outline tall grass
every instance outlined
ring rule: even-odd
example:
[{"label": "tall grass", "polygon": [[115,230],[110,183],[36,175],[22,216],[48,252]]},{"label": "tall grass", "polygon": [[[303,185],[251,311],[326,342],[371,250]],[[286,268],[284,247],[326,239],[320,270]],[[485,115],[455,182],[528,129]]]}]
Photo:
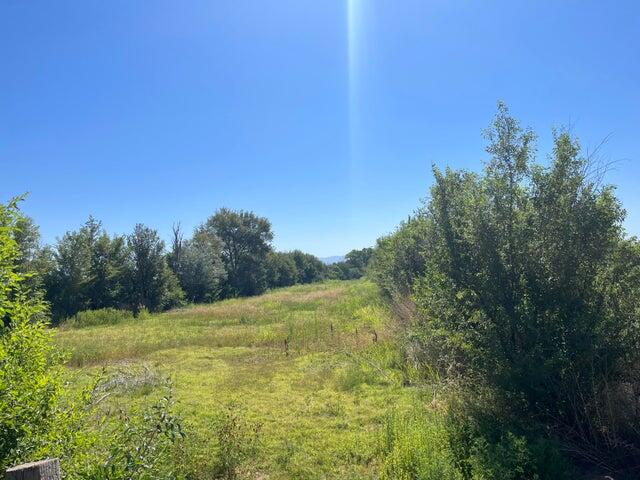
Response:
[{"label": "tall grass", "polygon": [[[193,479],[208,479],[223,475],[235,475],[240,479],[268,478],[274,480],[299,478],[312,480],[363,479],[377,478],[383,462],[378,443],[378,433],[390,408],[401,408],[413,398],[415,390],[403,388],[403,376],[392,340],[389,313],[380,300],[375,286],[365,280],[297,286],[273,291],[261,296],[193,306],[120,323],[97,325],[86,328],[63,328],[55,331],[56,341],[72,353],[69,364],[70,381],[79,388],[92,373],[104,369],[114,391],[102,404],[105,411],[116,411],[155,402],[162,393],[155,379],[169,376],[173,382],[177,411],[184,420],[186,436],[180,460]],[[232,449],[235,443],[243,444],[237,458],[225,466],[217,452]],[[241,418],[228,414],[228,404],[243,406]],[[256,443],[249,427],[260,425],[260,441]]]},{"label": "tall grass", "polygon": [[394,411],[387,416],[381,438],[381,448],[384,458],[382,480],[462,480],[462,475],[455,467],[448,442],[448,434],[442,414],[428,409],[422,405],[415,405],[409,410],[404,412]]},{"label": "tall grass", "polygon": [[73,329],[105,325],[114,325],[130,321],[134,319],[134,314],[130,311],[111,308],[103,308],[105,309],[90,310],[82,311],[64,321],[61,325],[61,328],[69,328]]}]

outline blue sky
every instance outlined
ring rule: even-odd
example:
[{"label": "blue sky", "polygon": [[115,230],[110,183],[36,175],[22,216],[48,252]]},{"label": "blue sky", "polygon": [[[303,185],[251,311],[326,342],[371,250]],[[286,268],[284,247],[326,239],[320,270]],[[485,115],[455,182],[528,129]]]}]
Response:
[{"label": "blue sky", "polygon": [[26,191],[31,193],[23,209],[37,221],[46,242],[81,224],[92,213],[113,233],[128,233],[138,221],[154,227],[167,239],[172,222],[180,220],[189,231],[221,206],[252,210],[272,220],[278,249],[300,248],[323,257],[373,244],[415,208],[431,183],[430,164],[478,170],[486,156],[481,131],[491,121],[497,99],[505,100],[522,123],[538,131],[541,160],[548,151],[551,126],[569,125],[585,147],[593,147],[611,133],[601,155],[618,163],[606,180],[618,185],[618,193],[628,211],[627,231],[640,233],[640,2],[564,1],[293,0],[137,1],[126,0],[38,1],[0,1],[0,201]]}]

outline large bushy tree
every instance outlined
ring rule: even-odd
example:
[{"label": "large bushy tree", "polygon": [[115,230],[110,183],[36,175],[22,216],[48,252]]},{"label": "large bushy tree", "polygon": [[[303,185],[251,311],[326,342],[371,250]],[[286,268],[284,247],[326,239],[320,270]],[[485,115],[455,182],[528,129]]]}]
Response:
[{"label": "large bushy tree", "polygon": [[269,287],[276,288],[290,286],[296,284],[298,280],[298,271],[296,263],[291,253],[285,252],[270,252],[267,258],[266,265],[266,276]]},{"label": "large bushy tree", "polygon": [[129,283],[128,287],[131,295],[131,304],[134,310],[145,308],[152,311],[156,311],[179,304],[182,300],[184,295],[175,276],[167,264],[164,255],[164,244],[156,231],[141,224],[137,224],[132,234],[127,237],[127,245],[129,250],[130,260]]},{"label": "large bushy tree", "polygon": [[[44,284],[54,320],[64,319],[82,310],[104,308],[108,307],[125,308],[129,305],[128,289],[129,281],[128,276],[131,271],[128,247],[123,236],[109,237],[99,221],[92,217],[78,230],[65,233],[55,246],[51,254],[52,258],[49,262],[49,266],[44,274]],[[42,259],[48,250],[44,249],[40,255]]]},{"label": "large bushy tree", "polygon": [[324,264],[316,256],[297,250],[290,253],[295,263],[297,272],[297,282],[305,284],[320,281],[323,277],[326,269]]},{"label": "large bushy tree", "polygon": [[266,265],[267,257],[271,249],[271,242],[273,238],[270,222],[266,218],[258,216],[252,212],[240,211],[233,211],[223,207],[198,228],[195,235],[204,238],[218,238],[222,243],[222,255],[227,275],[227,279],[224,292],[226,296],[241,296],[258,294],[266,289]]},{"label": "large bushy tree", "polygon": [[19,254],[16,264],[17,269],[22,273],[26,274],[25,280],[33,291],[39,291],[43,286],[43,281],[45,277],[51,273],[55,266],[52,248],[41,245],[39,228],[31,218],[22,214],[17,220],[13,233],[13,237],[18,246]]},{"label": "large bushy tree", "polygon": [[376,283],[380,286],[382,294],[389,300],[402,302],[412,294],[414,285],[419,278],[424,275],[427,256],[430,252],[429,245],[429,237],[430,219],[424,212],[418,211],[399,226],[394,233],[378,239],[371,261],[370,275]]},{"label": "large bushy tree", "polygon": [[393,277],[408,284],[419,309],[416,338],[430,365],[439,365],[443,374],[455,373],[466,379],[466,384],[488,389],[492,400],[483,407],[499,414],[501,419],[512,418],[520,429],[538,429],[539,434],[550,435],[589,461],[628,463],[640,461],[640,422],[634,392],[639,391],[640,339],[640,246],[636,240],[625,238],[622,223],[625,214],[611,187],[601,184],[597,165],[581,155],[577,141],[564,131],[555,132],[550,166],[534,163],[533,132],[522,129],[501,103],[495,121],[487,133],[489,158],[482,173],[434,169],[435,181],[419,227],[411,221],[392,237],[381,241],[374,267],[384,289],[390,290],[387,280]]},{"label": "large bushy tree", "polygon": [[87,286],[88,274],[91,263],[91,253],[87,236],[87,232],[83,227],[79,231],[67,232],[58,241],[54,249],[54,257],[55,267],[46,278],[46,285],[47,299],[51,304],[52,313],[55,319],[65,318],[89,307],[89,303],[87,295]]},{"label": "large bushy tree", "polygon": [[185,244],[181,258],[180,271],[178,278],[188,300],[192,302],[209,302],[218,298],[226,277],[226,273],[220,252],[221,246],[215,246],[208,242],[202,242],[195,238]]},{"label": "large bushy tree", "polygon": [[90,309],[98,309],[110,307],[127,308],[127,278],[129,263],[128,255],[129,253],[125,238],[121,236],[110,237],[103,230],[93,244],[91,250],[86,290]]},{"label": "large bushy tree", "polygon": [[184,240],[179,223],[173,227],[173,237],[171,250],[167,257],[168,263],[178,279],[188,301],[195,302],[208,302],[219,298],[226,276],[226,272],[222,258],[223,243],[214,233],[197,230],[191,240]]}]

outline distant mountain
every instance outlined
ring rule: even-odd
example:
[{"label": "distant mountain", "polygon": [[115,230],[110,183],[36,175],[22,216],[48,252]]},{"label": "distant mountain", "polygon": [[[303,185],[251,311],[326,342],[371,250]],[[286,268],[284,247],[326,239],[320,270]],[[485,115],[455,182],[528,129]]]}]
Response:
[{"label": "distant mountain", "polygon": [[319,258],[324,264],[328,265],[341,262],[345,260],[345,256],[341,255],[337,256],[335,256],[323,257]]}]

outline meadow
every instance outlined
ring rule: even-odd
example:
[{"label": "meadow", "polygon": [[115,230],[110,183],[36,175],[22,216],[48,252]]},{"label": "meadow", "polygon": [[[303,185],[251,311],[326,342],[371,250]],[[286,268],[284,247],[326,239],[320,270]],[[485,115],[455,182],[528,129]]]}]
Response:
[{"label": "meadow", "polygon": [[[245,449],[245,458],[240,459],[234,474],[239,478],[282,479],[336,479],[379,478],[388,448],[388,429],[392,418],[430,400],[430,392],[408,386],[407,370],[397,349],[392,318],[372,282],[362,281],[334,281],[274,290],[261,296],[186,307],[139,318],[126,317],[116,324],[81,327],[77,325],[57,328],[56,343],[70,353],[66,371],[71,386],[80,389],[99,373],[108,387],[100,410],[105,414],[149,404],[166,392],[169,379],[177,413],[181,417],[187,434],[182,459],[193,478],[214,478],[225,447],[234,455]],[[220,428],[220,418],[226,418],[226,427]]]}]

